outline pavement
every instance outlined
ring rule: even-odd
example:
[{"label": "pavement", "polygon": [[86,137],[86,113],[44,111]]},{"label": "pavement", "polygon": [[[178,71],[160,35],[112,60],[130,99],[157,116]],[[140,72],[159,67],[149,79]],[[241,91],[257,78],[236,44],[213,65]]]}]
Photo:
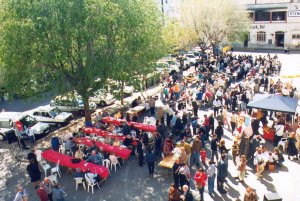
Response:
[{"label": "pavement", "polygon": [[[62,178],[59,178],[62,187],[68,194],[66,201],[136,201],[164,201],[168,199],[168,189],[173,180],[171,170],[161,168],[157,166],[159,159],[157,159],[154,176],[149,176],[147,166],[139,167],[136,156],[131,156],[122,166],[117,168],[117,171],[111,170],[111,176],[102,185],[101,189],[95,189],[94,195],[83,190],[81,185],[76,193],[75,188],[75,182],[70,174],[68,175],[66,169],[62,167]],[[300,175],[300,170],[299,161],[294,160],[292,161],[288,160],[286,155],[284,155],[285,159],[284,166],[280,168],[276,168],[274,172],[264,171],[262,180],[256,180],[251,163],[247,168],[247,175],[244,183],[241,183],[236,180],[237,170],[231,160],[229,160],[229,175],[227,184],[225,185],[228,192],[227,195],[220,195],[216,190],[212,197],[207,194],[207,187],[205,190],[204,201],[218,200],[235,200],[238,198],[242,199],[247,187],[250,186],[255,189],[259,197],[259,200],[263,200],[264,194],[271,192],[277,192],[286,201],[299,201],[300,199],[296,189],[300,189],[300,183],[298,179]],[[5,149],[0,150],[0,156],[2,159],[0,163],[0,174],[1,178],[0,187],[0,201],[12,201],[16,191],[16,185],[22,182],[29,193],[29,200],[37,201],[38,199],[33,188],[25,174],[27,163],[22,161],[15,160],[13,156],[14,154],[11,150]],[[299,70],[289,67],[290,63],[299,65],[300,54],[296,56],[290,55],[278,55],[284,65],[282,69]],[[233,142],[233,137],[229,131],[225,129],[225,139],[227,148],[230,148]],[[195,200],[199,200],[199,194],[192,183],[191,187]],[[200,110],[200,118],[205,113],[211,113],[211,111],[206,111]],[[196,170],[196,166],[191,167],[192,177]],[[266,146],[272,150],[272,144],[266,141]],[[208,152],[208,157],[211,155]]]}]

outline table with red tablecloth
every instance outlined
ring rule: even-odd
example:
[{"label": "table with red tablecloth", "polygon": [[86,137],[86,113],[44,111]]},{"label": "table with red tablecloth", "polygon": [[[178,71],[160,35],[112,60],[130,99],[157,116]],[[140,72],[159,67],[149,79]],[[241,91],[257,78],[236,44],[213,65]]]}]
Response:
[{"label": "table with red tablecloth", "polygon": [[[128,122],[129,127],[130,126],[132,125],[136,128],[142,131],[150,132],[154,132],[156,131],[156,127],[155,125],[151,125],[137,122]],[[124,119],[118,119],[111,117],[103,117],[102,120],[105,123],[113,124],[117,126],[119,126],[123,123],[127,121]]]},{"label": "table with red tablecloth", "polygon": [[54,163],[58,163],[58,160],[61,166],[63,166],[74,169],[79,168],[80,168],[81,171],[85,172],[89,170],[90,170],[91,173],[95,173],[96,174],[100,177],[104,179],[108,178],[109,174],[109,172],[107,168],[103,166],[99,166],[99,165],[82,160],[78,163],[72,163],[72,161],[70,160],[74,159],[74,157],[63,154],[60,153],[52,150],[45,150],[44,152],[43,150],[42,157],[46,160]]},{"label": "table with red tablecloth", "polygon": [[117,135],[104,130],[93,127],[86,127],[82,128],[82,131],[86,134],[94,134],[101,137],[108,137],[114,139],[114,140],[117,139],[121,141],[124,141],[126,137],[122,135],[122,136]]},{"label": "table with red tablecloth", "polygon": [[74,138],[73,141],[78,144],[83,144],[90,147],[93,146],[93,141],[98,148],[103,150],[104,152],[113,153],[117,156],[122,158],[123,159],[128,159],[128,158],[131,154],[131,150],[126,148],[124,148],[117,146],[113,146],[102,142],[96,141],[90,139],[84,138]]}]

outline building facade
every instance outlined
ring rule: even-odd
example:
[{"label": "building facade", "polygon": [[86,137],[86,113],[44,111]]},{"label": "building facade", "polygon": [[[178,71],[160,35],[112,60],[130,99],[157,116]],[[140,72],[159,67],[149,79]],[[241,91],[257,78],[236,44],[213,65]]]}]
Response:
[{"label": "building facade", "polygon": [[300,48],[300,0],[240,0],[239,3],[243,3],[249,14],[252,19],[252,23],[249,30],[248,37],[244,42],[244,47],[269,48],[281,48],[285,47],[294,48]]}]

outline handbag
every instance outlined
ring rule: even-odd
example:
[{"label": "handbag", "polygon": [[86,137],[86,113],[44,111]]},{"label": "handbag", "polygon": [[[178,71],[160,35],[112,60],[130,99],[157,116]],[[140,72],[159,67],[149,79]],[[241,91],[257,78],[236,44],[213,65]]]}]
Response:
[{"label": "handbag", "polygon": [[72,160],[71,158],[71,162],[75,164],[80,163],[81,159],[77,158],[73,158]]}]

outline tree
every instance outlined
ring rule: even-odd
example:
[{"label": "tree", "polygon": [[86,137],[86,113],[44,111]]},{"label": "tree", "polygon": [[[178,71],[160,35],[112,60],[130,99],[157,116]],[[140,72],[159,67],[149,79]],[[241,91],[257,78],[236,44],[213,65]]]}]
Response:
[{"label": "tree", "polygon": [[166,47],[162,32],[163,28],[161,15],[156,5],[153,1],[145,0],[137,0],[133,1],[123,0],[114,0],[123,8],[124,8],[118,17],[118,21],[114,26],[115,31],[112,37],[114,38],[114,44],[118,50],[114,56],[115,60],[114,70],[112,72],[111,78],[119,82],[120,84],[120,96],[121,104],[123,104],[124,92],[124,84],[130,84],[136,87],[140,84],[141,80],[137,77],[142,74],[147,74],[155,70],[155,65],[152,64],[166,53]]},{"label": "tree", "polygon": [[[105,86],[106,79],[120,68],[121,61],[116,59],[120,52],[125,50],[120,48],[123,44],[127,45],[131,43],[120,43],[126,40],[122,33],[133,31],[136,28],[134,24],[119,23],[126,22],[131,17],[140,14],[141,10],[145,11],[147,10],[142,3],[146,0],[136,0],[128,1],[131,6],[134,2],[138,2],[139,7],[135,5],[134,9],[129,9],[123,0],[117,0],[113,1],[107,0],[62,0],[58,1],[44,0],[21,0],[17,1],[11,0],[3,0],[0,6],[1,12],[0,16],[1,20],[0,31],[0,57],[1,69],[4,74],[6,89],[12,90],[20,94],[30,96],[34,93],[30,88],[29,82],[39,80],[43,77],[42,82],[50,85],[60,93],[64,92],[75,91],[82,96],[85,112],[85,120],[90,122],[91,118],[89,111],[89,96],[96,90]],[[139,15],[140,20],[147,24],[149,15]],[[139,49],[143,43],[136,43],[133,47]],[[135,59],[141,56],[135,55]],[[128,15],[123,14],[128,11]],[[138,36],[140,32],[135,32]]]},{"label": "tree", "polygon": [[215,44],[219,44],[225,41],[229,42],[236,41],[243,39],[245,32],[247,32],[250,24],[250,19],[248,14],[244,8],[240,5],[235,3],[235,0],[185,0],[185,3],[181,5],[180,12],[181,13],[179,23],[180,24],[179,29],[186,29],[190,33],[186,40],[192,40],[197,45],[204,51],[210,47]]}]

